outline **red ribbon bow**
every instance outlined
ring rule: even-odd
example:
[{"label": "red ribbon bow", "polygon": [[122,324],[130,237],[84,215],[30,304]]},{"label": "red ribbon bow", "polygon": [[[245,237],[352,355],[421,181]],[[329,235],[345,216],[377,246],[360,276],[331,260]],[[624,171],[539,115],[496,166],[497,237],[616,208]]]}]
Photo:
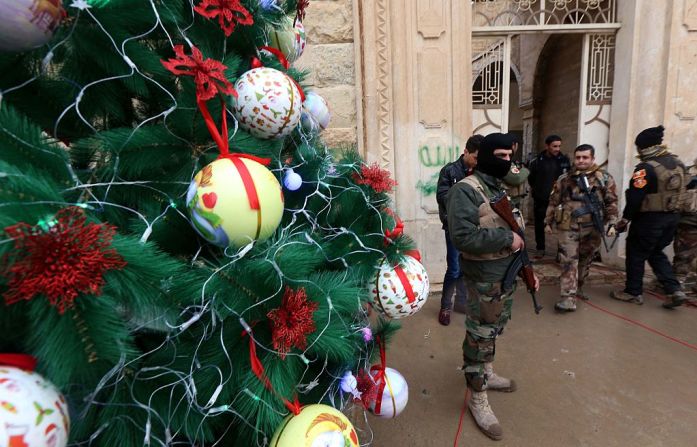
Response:
[{"label": "red ribbon bow", "polygon": [[386,384],[385,367],[386,369],[386,357],[385,342],[380,336],[376,336],[376,342],[378,345],[380,353],[380,365],[373,365],[370,369],[371,375],[373,375],[375,382],[378,387],[377,394],[375,400],[375,405],[374,410],[376,414],[380,414],[381,410],[382,398]]}]

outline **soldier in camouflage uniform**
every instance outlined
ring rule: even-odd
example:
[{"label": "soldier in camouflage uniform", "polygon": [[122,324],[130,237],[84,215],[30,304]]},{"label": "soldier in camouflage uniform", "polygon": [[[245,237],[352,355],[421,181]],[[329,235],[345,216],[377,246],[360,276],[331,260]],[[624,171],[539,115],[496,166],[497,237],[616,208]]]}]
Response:
[{"label": "soldier in camouflage uniform", "polygon": [[467,385],[473,394],[467,405],[479,428],[492,439],[501,439],[503,435],[501,427],[488,402],[487,390],[515,391],[515,381],[498,376],[493,370],[496,337],[501,333],[511,314],[513,288],[505,291],[501,290],[501,283],[508,267],[515,258],[515,251],[524,249],[524,241],[491,209],[490,200],[502,191],[501,179],[510,171],[510,139],[498,132],[485,137],[480,144],[477,168],[473,175],[466,177],[451,188],[447,195],[448,226],[452,242],[461,254],[461,267],[469,289],[466,322],[466,335],[463,344],[464,369]]},{"label": "soldier in camouflage uniform", "polygon": [[[598,210],[603,218],[603,224],[607,226],[607,236],[614,236],[615,231],[614,227],[618,217],[618,201],[615,182],[611,175],[598,167],[595,163],[595,149],[590,145],[584,144],[577,147],[574,152],[574,167],[572,171],[561,175],[554,184],[545,218],[545,231],[550,234],[554,224],[559,231],[559,246],[562,271],[560,280],[561,298],[554,306],[558,311],[569,312],[576,310],[576,297],[586,298],[581,291],[584,281],[588,275],[591,263],[598,252],[603,235],[594,226],[589,203],[581,187],[581,182],[586,178],[588,194],[597,194],[597,204],[603,208]],[[604,225],[601,231],[606,232]]]},{"label": "soldier in camouflage uniform", "polygon": [[697,299],[697,157],[688,171],[688,176],[691,177],[687,186],[683,209],[678,225],[674,242],[674,251],[673,268],[677,279],[681,282],[686,293],[693,302]]}]

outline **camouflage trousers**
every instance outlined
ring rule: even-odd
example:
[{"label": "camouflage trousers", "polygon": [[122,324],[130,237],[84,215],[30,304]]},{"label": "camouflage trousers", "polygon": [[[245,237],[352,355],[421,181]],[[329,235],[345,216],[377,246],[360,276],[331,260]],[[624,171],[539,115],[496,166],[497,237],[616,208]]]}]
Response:
[{"label": "camouflage trousers", "polygon": [[697,290],[697,228],[693,225],[683,225],[679,224],[677,228],[676,234],[673,245],[675,254],[673,261],[673,270],[678,280],[682,283],[686,293],[695,293]]},{"label": "camouflage trousers", "polygon": [[561,297],[575,297],[578,289],[582,286],[589,273],[590,266],[600,246],[601,240],[601,236],[592,226],[587,227],[582,227],[577,230],[569,230],[559,231],[558,235],[560,260],[562,271],[560,279],[561,293]]},{"label": "camouflage trousers", "polygon": [[468,281],[468,294],[466,323],[466,335],[463,344],[464,372],[468,386],[477,391],[487,390],[487,377],[485,373],[485,363],[494,361],[495,349],[495,340],[511,317],[512,297],[515,287],[507,294],[501,294],[501,283],[478,282]]}]

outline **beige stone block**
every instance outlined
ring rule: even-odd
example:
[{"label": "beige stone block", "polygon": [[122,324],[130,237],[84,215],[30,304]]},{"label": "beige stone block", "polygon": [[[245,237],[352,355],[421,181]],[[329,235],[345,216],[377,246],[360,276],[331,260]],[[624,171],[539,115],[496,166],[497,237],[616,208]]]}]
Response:
[{"label": "beige stone block", "polygon": [[310,75],[306,79],[306,84],[318,87],[325,87],[342,84],[346,84],[351,85],[355,84],[355,68],[354,43],[341,43],[339,44],[327,44],[309,45],[306,49],[303,55],[295,64],[297,68],[305,69],[310,71]]},{"label": "beige stone block", "polygon": [[316,0],[311,2],[310,6],[306,11],[306,15],[303,24],[306,30],[306,34],[308,44],[327,43],[344,43],[353,41],[353,19],[352,4],[350,0],[344,0],[322,1]]},{"label": "beige stone block", "polygon": [[342,149],[350,147],[356,147],[357,141],[357,132],[355,127],[350,128],[329,128],[323,131],[321,135],[321,138],[328,148],[333,149]]},{"label": "beige stone block", "polygon": [[356,126],[356,99],[354,85],[339,85],[325,88],[316,88],[312,90],[323,97],[328,103],[331,113],[331,117],[330,128],[352,128]]}]

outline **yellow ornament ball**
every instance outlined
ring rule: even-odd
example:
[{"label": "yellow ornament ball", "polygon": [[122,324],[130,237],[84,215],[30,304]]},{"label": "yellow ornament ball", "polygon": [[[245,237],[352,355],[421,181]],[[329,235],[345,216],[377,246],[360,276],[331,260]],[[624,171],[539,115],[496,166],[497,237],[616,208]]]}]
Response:
[{"label": "yellow ornament ball", "polygon": [[[198,172],[192,181],[187,192],[186,202],[194,229],[206,240],[220,247],[241,247],[255,240],[259,241],[267,239],[274,233],[282,218],[284,202],[281,186],[275,176],[262,164],[254,160],[235,156],[234,159],[222,158],[211,163]],[[255,195],[258,199],[258,210],[253,207]]]},{"label": "yellow ornament ball", "polygon": [[276,431],[270,443],[270,447],[358,447],[359,443],[355,429],[345,415],[338,410],[330,406],[321,404],[314,404],[303,407],[298,415],[292,414],[285,418]]}]

